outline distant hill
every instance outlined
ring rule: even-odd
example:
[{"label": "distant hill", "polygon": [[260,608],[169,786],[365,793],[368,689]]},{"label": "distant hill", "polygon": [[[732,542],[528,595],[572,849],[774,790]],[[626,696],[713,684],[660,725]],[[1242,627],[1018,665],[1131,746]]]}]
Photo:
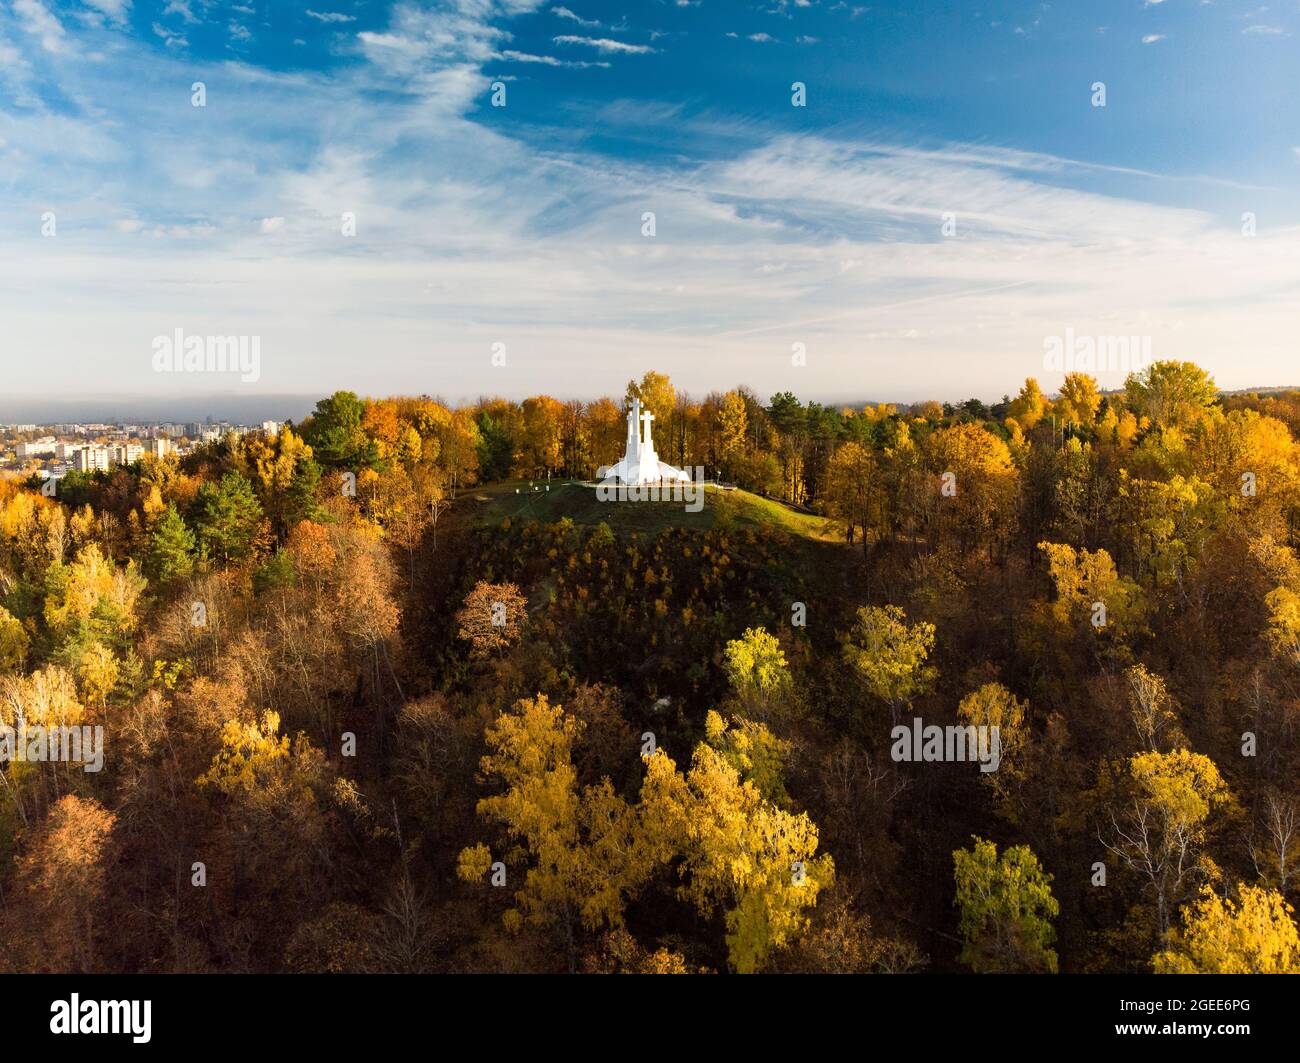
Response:
[{"label": "distant hill", "polygon": [[205,421],[209,416],[218,421],[256,425],[266,420],[301,420],[312,411],[321,395],[229,395],[171,397],[113,396],[78,398],[51,397],[47,398],[0,398],[0,423],[144,423]]}]

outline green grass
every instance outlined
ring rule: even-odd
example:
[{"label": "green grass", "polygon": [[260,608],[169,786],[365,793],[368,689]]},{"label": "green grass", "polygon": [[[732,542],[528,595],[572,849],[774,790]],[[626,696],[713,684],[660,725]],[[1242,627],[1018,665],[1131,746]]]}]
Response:
[{"label": "green grass", "polygon": [[687,512],[685,502],[663,501],[600,501],[593,486],[573,482],[553,481],[548,492],[544,480],[531,487],[528,481],[509,481],[476,488],[461,494],[453,508],[458,517],[477,525],[498,525],[508,517],[512,522],[534,520],[550,524],[566,517],[576,524],[593,526],[605,521],[616,533],[638,532],[652,536],[665,528],[739,528],[749,526],[772,526],[806,539],[841,542],[843,537],[825,518],[805,514],[779,503],[742,490],[722,491],[706,484],[703,510],[695,513]]}]

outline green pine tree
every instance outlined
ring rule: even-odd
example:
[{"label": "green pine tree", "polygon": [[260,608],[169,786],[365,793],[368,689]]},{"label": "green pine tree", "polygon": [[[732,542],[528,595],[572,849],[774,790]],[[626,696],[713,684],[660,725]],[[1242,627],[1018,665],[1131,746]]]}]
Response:
[{"label": "green pine tree", "polygon": [[242,562],[252,555],[261,531],[263,512],[250,482],[241,474],[232,471],[226,474],[218,485],[204,483],[197,496],[195,523],[200,544],[215,561],[223,565]]},{"label": "green pine tree", "polygon": [[173,504],[169,504],[155,526],[150,542],[146,559],[146,569],[150,577],[161,583],[166,583],[187,576],[193,571],[196,546],[195,536]]}]

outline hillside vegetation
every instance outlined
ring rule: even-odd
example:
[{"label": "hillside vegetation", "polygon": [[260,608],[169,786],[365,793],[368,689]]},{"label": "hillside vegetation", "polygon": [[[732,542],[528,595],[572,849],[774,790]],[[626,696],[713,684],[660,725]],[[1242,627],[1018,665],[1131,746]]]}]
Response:
[{"label": "hillside vegetation", "polygon": [[20,971],[1159,972],[1300,971],[1300,869],[1300,395],[1222,395],[1195,364],[1160,361],[1104,397],[1091,377],[1071,373],[1053,398],[1032,379],[1004,403],[834,409],[740,388],[694,401],[653,372],[628,386],[663,426],[661,453],[716,469],[743,490],[708,493],[698,514],[675,502],[601,502],[586,481],[626,438],[619,401],[491,400],[455,409],[428,398],[326,397],[305,423],[59,482],[52,498],[34,481],[0,483],[0,733],[71,728],[86,740],[60,759],[0,759],[0,969]]},{"label": "hillside vegetation", "polygon": [[594,526],[604,522],[615,532],[635,532],[652,535],[667,528],[703,529],[718,528],[768,527],[813,540],[843,541],[843,532],[828,518],[802,512],[789,505],[739,489],[720,490],[714,485],[704,485],[704,506],[697,512],[690,512],[683,501],[601,501],[593,484],[570,481],[536,482],[513,480],[472,489],[457,500],[456,507],[477,525],[496,525],[509,518],[512,522],[532,520],[548,523],[566,518],[576,524]]}]

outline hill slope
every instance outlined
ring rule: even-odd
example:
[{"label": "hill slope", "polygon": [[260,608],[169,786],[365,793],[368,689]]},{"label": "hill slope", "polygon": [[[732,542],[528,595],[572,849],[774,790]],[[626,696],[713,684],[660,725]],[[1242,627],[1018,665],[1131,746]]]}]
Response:
[{"label": "hill slope", "polygon": [[721,491],[706,485],[703,508],[698,512],[688,512],[684,502],[664,501],[600,501],[593,486],[570,481],[532,484],[527,481],[509,481],[474,489],[463,494],[453,508],[456,518],[477,525],[495,525],[507,518],[551,523],[566,517],[578,525],[595,525],[605,521],[615,533],[635,531],[650,534],[672,527],[696,528],[770,526],[807,539],[842,542],[842,536],[825,517],[802,513],[777,501],[766,499],[743,490]]}]

